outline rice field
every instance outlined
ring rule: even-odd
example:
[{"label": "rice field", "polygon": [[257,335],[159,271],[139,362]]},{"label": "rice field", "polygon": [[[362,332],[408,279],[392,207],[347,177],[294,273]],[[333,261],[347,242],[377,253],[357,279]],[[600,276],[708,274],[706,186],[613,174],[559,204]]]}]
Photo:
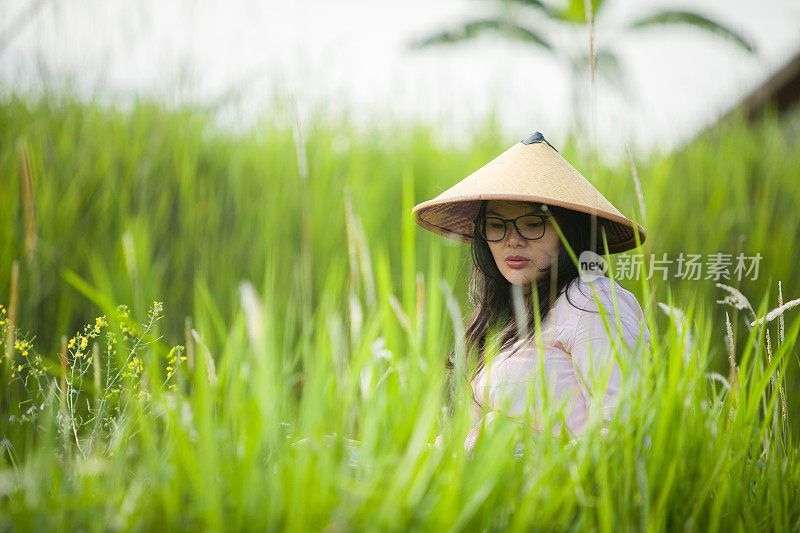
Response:
[{"label": "rice field", "polygon": [[[800,235],[800,148],[795,130],[771,116],[753,127],[735,120],[672,154],[631,154],[631,161],[592,169],[592,156],[572,141],[556,148],[624,212],[647,227],[644,257],[686,254],[761,254],[756,279],[684,279],[672,273],[620,281],[641,301],[654,344],[620,394],[627,411],[602,439],[597,417],[579,442],[545,438],[524,429],[526,422],[502,417],[481,435],[473,455],[462,446],[470,427],[468,383],[455,379],[455,407],[450,415],[444,358],[459,343],[467,303],[468,248],[417,228],[410,207],[450,186],[520,139],[504,137],[490,116],[466,148],[445,144],[430,125],[389,123],[363,131],[323,113],[301,124],[281,101],[252,130],[233,134],[222,129],[207,110],[169,109],[143,101],[124,111],[60,94],[33,101],[9,94],[0,103],[0,345],[3,399],[0,432],[0,529],[5,530],[461,530],[797,530],[800,525],[798,310],[791,308],[800,291],[792,247]],[[632,171],[639,177],[642,206]]]}]

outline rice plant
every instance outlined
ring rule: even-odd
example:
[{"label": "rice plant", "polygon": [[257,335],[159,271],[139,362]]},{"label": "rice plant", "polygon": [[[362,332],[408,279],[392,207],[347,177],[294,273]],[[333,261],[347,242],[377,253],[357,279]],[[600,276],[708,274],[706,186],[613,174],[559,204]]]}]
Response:
[{"label": "rice plant", "polygon": [[[455,378],[452,414],[444,357],[462,342],[467,252],[416,230],[409,208],[497,154],[507,144],[488,123],[468,148],[439,143],[429,128],[396,124],[365,133],[324,119],[301,125],[276,110],[274,120],[245,135],[226,134],[198,110],[168,111],[147,103],[125,113],[67,99],[29,102],[14,96],[0,105],[0,131],[15,149],[0,151],[0,257],[0,341],[3,375],[2,451],[0,462],[0,527],[4,530],[102,529],[327,530],[439,530],[798,529],[800,470],[797,459],[796,348],[800,320],[791,306],[800,292],[785,245],[797,239],[796,182],[800,151],[776,122],[766,122],[753,131],[740,124],[677,155],[632,156],[642,191],[637,195],[627,160],[618,168],[600,168],[601,187],[631,214],[645,201],[650,251],[759,251],[765,258],[763,276],[746,283],[643,279],[625,285],[640,297],[654,342],[641,359],[630,362],[620,402],[625,408],[608,428],[595,415],[580,440],[546,437],[529,430],[528,421],[498,416],[478,433],[473,454],[463,448],[470,425],[468,382]],[[558,420],[550,413],[541,422],[548,428]]]}]

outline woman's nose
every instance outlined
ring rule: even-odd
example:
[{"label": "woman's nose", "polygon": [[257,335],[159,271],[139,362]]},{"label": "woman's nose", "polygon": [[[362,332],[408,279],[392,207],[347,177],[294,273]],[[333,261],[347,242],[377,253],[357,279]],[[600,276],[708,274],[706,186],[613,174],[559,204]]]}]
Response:
[{"label": "woman's nose", "polygon": [[508,229],[507,243],[508,245],[517,246],[526,242],[526,240],[520,235],[515,227],[511,223]]}]

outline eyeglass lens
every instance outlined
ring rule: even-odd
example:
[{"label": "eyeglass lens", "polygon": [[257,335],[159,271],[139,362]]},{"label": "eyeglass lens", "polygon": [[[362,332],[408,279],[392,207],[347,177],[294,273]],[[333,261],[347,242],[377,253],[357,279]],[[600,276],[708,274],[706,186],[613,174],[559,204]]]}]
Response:
[{"label": "eyeglass lens", "polygon": [[544,235],[545,227],[545,218],[537,215],[524,215],[515,219],[509,220],[496,217],[486,217],[480,225],[483,234],[487,241],[492,242],[500,241],[504,239],[507,232],[508,222],[512,223],[523,238],[530,240],[535,240],[540,238]]}]

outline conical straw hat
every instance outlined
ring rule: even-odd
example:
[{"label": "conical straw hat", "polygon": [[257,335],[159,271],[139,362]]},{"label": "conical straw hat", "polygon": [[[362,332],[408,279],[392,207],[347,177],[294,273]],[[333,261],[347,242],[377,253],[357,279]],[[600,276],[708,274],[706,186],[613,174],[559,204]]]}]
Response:
[{"label": "conical straw hat", "polygon": [[610,253],[619,253],[636,247],[634,230],[638,230],[640,243],[645,241],[646,234],[644,228],[625,217],[545,140],[541,133],[535,132],[510,148],[435,198],[417,205],[413,209],[415,220],[422,227],[441,235],[468,243],[473,239],[474,222],[483,200],[512,200],[537,202],[597,215],[597,253],[604,253],[601,229],[605,230]]}]

